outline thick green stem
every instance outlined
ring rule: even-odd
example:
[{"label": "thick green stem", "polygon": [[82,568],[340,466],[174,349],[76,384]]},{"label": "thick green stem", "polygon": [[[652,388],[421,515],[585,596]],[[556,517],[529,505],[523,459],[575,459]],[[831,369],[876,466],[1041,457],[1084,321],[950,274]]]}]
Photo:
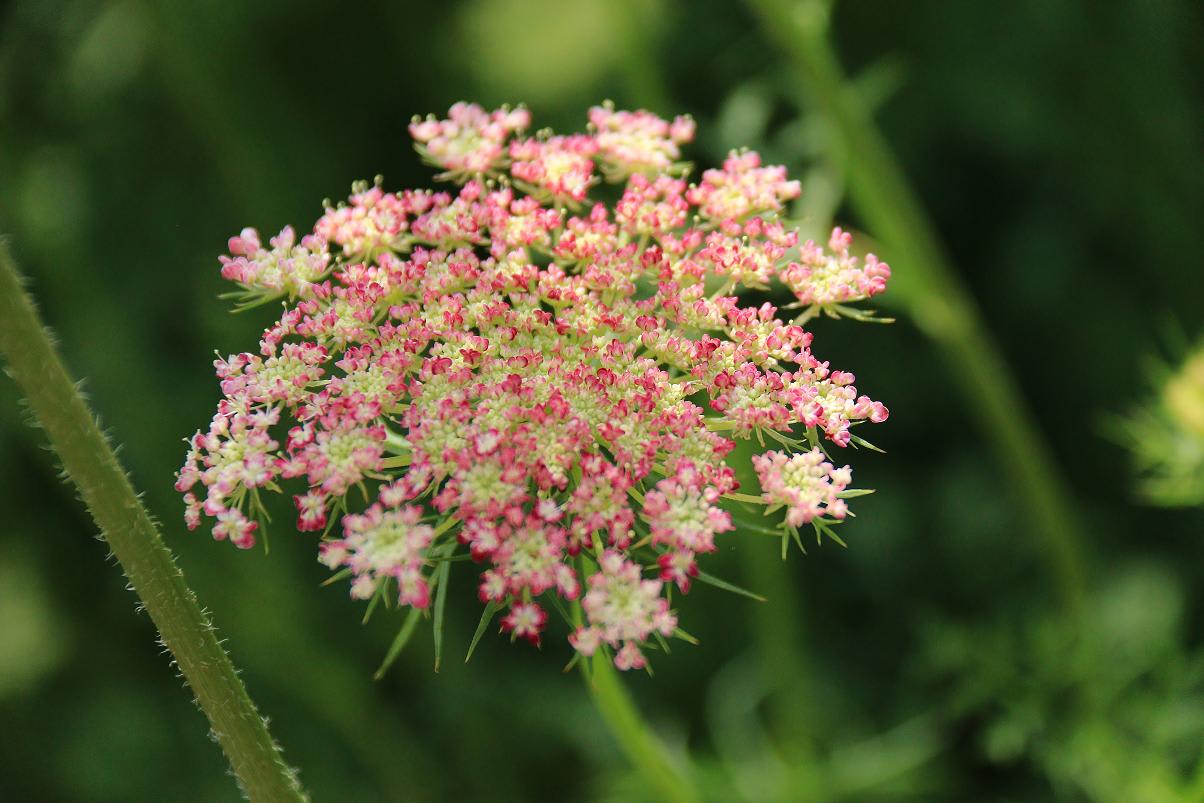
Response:
[{"label": "thick green stem", "polygon": [[287,766],[206,617],[111,449],[58,356],[24,289],[8,249],[0,242],[0,353],[59,457],[67,475],[77,487],[87,507],[202,708],[246,795],[253,801],[298,801],[306,799],[293,770]]},{"label": "thick green stem", "polygon": [[845,79],[827,36],[828,3],[821,0],[749,0],[770,38],[776,42],[796,70],[802,101],[811,103],[824,114],[839,139],[849,183],[850,200],[895,267],[893,290],[917,324],[944,352],[1027,513],[1037,546],[1068,608],[1078,611],[1084,594],[1085,572],[1080,525],[1066,501],[1071,497],[996,345],[983,325],[972,296],[944,254],[934,228],[855,88]]},{"label": "thick green stem", "polygon": [[651,732],[621,681],[609,657],[599,650],[590,661],[590,670],[585,680],[597,709],[627,758],[642,774],[659,798],[676,803],[693,803],[701,799],[692,782],[672,761],[660,740]]}]

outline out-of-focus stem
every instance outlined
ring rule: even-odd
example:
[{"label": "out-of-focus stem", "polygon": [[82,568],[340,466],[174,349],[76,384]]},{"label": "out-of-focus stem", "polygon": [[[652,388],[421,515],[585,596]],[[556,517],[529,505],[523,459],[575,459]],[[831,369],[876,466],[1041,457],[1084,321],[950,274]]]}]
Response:
[{"label": "out-of-focus stem", "polygon": [[[814,752],[814,686],[808,681],[811,670],[803,648],[806,639],[801,600],[779,551],[778,543],[760,536],[749,536],[738,550],[744,571],[746,586],[765,596],[768,602],[754,606],[752,613],[761,670],[775,700],[770,715],[776,739],[796,776],[792,785],[796,787],[808,780]],[[744,492],[758,494],[759,484],[751,463],[752,456],[760,452],[752,440],[739,441],[727,460]],[[737,521],[734,535],[740,537],[740,525]],[[759,515],[759,512],[739,514],[746,517]]]},{"label": "out-of-focus stem", "polygon": [[851,202],[896,269],[891,287],[916,324],[941,347],[1028,515],[1036,546],[1068,608],[1077,611],[1081,606],[1085,584],[1083,538],[1078,521],[1067,502],[1069,493],[1000,353],[983,324],[970,293],[946,257],[934,229],[864,103],[844,76],[828,39],[828,3],[821,0],[748,0],[771,40],[775,41],[795,69],[801,101],[822,110],[842,144]]},{"label": "out-of-focus stem", "polygon": [[660,799],[674,803],[694,803],[701,799],[693,783],[672,761],[663,744],[647,725],[624,686],[608,656],[600,650],[590,659],[590,670],[586,682],[597,709],[628,760],[640,771]]},{"label": "out-of-focus stem", "polygon": [[1184,799],[1189,800],[1204,800],[1204,749],[1202,749],[1198,757],[1197,757],[1194,774],[1188,784],[1186,794]]},{"label": "out-of-focus stem", "polygon": [[[697,803],[701,798],[691,778],[673,762],[664,745],[644,720],[605,652],[599,650],[588,661],[581,659],[581,674],[597,710],[627,759],[644,777],[657,797],[672,803]],[[580,601],[575,601],[572,607],[573,625],[579,628],[584,622],[584,614]],[[587,562],[581,559],[578,566],[584,582],[590,573]]]},{"label": "out-of-focus stem", "polygon": [[89,409],[68,374],[21,283],[17,269],[5,246],[0,242],[0,353],[59,457],[64,470],[76,487],[199,703],[247,796],[254,801],[300,801],[306,799],[294,771],[285,763],[230,660],[219,643],[210,620],[198,604]]}]

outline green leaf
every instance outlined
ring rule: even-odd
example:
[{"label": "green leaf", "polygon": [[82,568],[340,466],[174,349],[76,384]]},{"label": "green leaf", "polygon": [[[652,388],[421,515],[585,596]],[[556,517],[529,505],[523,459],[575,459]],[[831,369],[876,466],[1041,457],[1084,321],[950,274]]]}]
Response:
[{"label": "green leaf", "polygon": [[701,641],[689,633],[678,627],[673,631],[673,636],[687,642],[689,644],[697,646]]},{"label": "green leaf", "polygon": [[443,635],[443,621],[446,598],[446,592],[451,564],[445,560],[436,571],[436,592],[433,616],[434,655],[434,671],[439,672],[441,659]]},{"label": "green leaf", "polygon": [[732,517],[733,522],[736,526],[736,533],[745,530],[752,532],[776,537],[780,537],[784,531],[780,527],[776,528],[767,527],[745,521],[735,516]]},{"label": "green leaf", "polygon": [[849,499],[869,495],[875,493],[875,489],[849,489],[839,493],[838,496],[843,499]]},{"label": "green leaf", "polygon": [[352,575],[354,571],[348,567],[340,570],[327,579],[320,583],[320,587],[325,587],[333,584]]},{"label": "green leaf", "polygon": [[696,577],[697,580],[723,590],[749,598],[759,602],[767,602],[766,598],[716,577],[700,571]]},{"label": "green leaf", "polygon": [[374,593],[369,603],[364,616],[362,620],[362,624],[366,625],[369,621],[374,611],[381,601],[388,585],[388,578],[378,583]]},{"label": "green leaf", "polygon": [[374,674],[374,680],[380,680],[395,661],[409,640],[422,614],[421,610],[413,607],[403,623],[380,666]]},{"label": "green leaf", "polygon": [[834,318],[844,317],[861,322],[872,323],[890,324],[896,321],[892,318],[876,318],[876,311],[872,309],[862,309],[840,304],[824,305],[824,312]]},{"label": "green leaf", "polygon": [[801,535],[798,528],[790,528],[790,532],[801,552],[806,555],[806,550],[801,538]]},{"label": "green leaf", "polygon": [[465,553],[464,554],[439,557],[433,555],[428,558],[430,562],[435,563],[462,562],[472,560],[471,554]]},{"label": "green leaf", "polygon": [[478,625],[470,643],[465,659],[465,664],[469,661],[476,647],[490,623],[492,621],[500,607],[496,602],[490,600],[485,607]]},{"label": "green leaf", "polygon": [[843,547],[847,548],[846,542],[839,536],[835,532],[829,524],[822,519],[814,519],[812,522],[817,532],[817,536],[822,533],[835,541]]},{"label": "green leaf", "polygon": [[764,433],[790,449],[799,450],[804,446],[803,441],[788,437],[772,429],[766,429]]},{"label": "green leaf", "polygon": [[557,611],[570,627],[574,627],[575,623],[570,613],[563,605],[560,599],[553,594],[550,598],[550,603]]},{"label": "green leaf", "polygon": [[724,494],[722,498],[752,504],[764,505],[765,501],[763,497],[739,492],[729,492]]},{"label": "green leaf", "polygon": [[879,453],[886,454],[884,450],[876,446],[862,438],[856,435],[851,435],[851,439],[854,444],[861,447],[866,448]]}]

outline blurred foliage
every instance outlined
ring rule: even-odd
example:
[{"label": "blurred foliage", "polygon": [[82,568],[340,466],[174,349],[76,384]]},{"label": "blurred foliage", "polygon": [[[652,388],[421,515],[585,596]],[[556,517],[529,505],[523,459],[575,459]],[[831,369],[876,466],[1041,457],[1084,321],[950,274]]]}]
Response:
[{"label": "blurred foliage", "polygon": [[930,623],[918,673],[939,682],[944,688],[933,692],[953,720],[976,719],[976,747],[987,761],[1006,766],[1028,762],[1045,775],[1060,797],[1134,801],[1198,800],[1204,789],[1197,778],[1204,730],[1204,654],[1184,651],[1182,593],[1167,572],[1139,566],[1128,567],[1098,592],[1082,619],[1036,614],[1017,620],[959,625]]},{"label": "blurred foliage", "polygon": [[1158,361],[1151,372],[1154,395],[1127,417],[1110,419],[1113,434],[1118,442],[1129,445],[1138,474],[1140,491],[1150,503],[1173,506],[1204,506],[1204,342],[1187,353],[1177,366]]},{"label": "blurred foliage", "polygon": [[[689,755],[713,799],[1200,800],[1201,667],[1204,621],[1204,510],[1144,508],[1136,501],[1124,450],[1100,435],[1100,415],[1130,408],[1144,396],[1138,370],[1166,319],[1193,333],[1204,330],[1204,168],[1204,14],[1193,0],[1127,0],[1101,7],[1079,0],[1024,0],[1004,6],[940,0],[836,3],[834,35],[849,67],[926,203],[1021,383],[1089,526],[1097,591],[1081,622],[1061,616],[1018,529],[1024,520],[932,348],[905,319],[890,328],[817,321],[816,352],[856,371],[868,393],[889,403],[893,416],[876,441],[890,453],[858,463],[858,484],[880,489],[859,507],[848,551],[826,546],[787,564],[798,603],[787,612],[769,601],[760,616],[786,616],[796,632],[786,653],[760,642],[757,604],[701,586],[687,600],[698,647],[681,646],[629,685],[673,752]],[[721,2],[488,0],[361,7],[315,2],[15,0],[0,8],[0,220],[73,369],[86,384],[198,595],[210,608],[255,697],[318,800],[632,800],[644,797],[574,676],[558,673],[568,653],[552,636],[539,653],[487,635],[466,667],[459,661],[479,617],[475,596],[453,576],[441,673],[423,630],[382,682],[370,678],[401,620],[381,614],[361,628],[362,607],[323,580],[309,537],[276,535],[270,560],[185,533],[171,483],[185,436],[207,420],[217,393],[208,362],[251,341],[267,320],[256,311],[232,317],[218,300],[217,253],[241,226],[305,225],[355,180],[383,173],[390,187],[429,184],[404,131],[412,114],[443,110],[458,99],[531,103],[537,124],[572,129],[600,98],[699,118],[698,162],[715,163],[731,145],[751,144],[807,182],[800,223],[821,231],[833,216],[856,225],[843,206],[842,163],[823,118],[795,112],[790,75],[742,5]],[[223,760],[78,506],[5,381],[0,390],[0,704],[0,800],[236,800]],[[734,552],[765,546],[732,538],[707,569],[747,585]],[[777,685],[782,676],[798,678],[789,698]]]}]

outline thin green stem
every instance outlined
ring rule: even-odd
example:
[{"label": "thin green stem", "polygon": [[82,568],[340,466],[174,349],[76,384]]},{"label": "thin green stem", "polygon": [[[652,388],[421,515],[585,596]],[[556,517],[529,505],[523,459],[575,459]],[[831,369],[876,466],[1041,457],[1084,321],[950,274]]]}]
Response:
[{"label": "thin green stem", "polygon": [[776,42],[797,73],[801,101],[819,109],[829,121],[844,153],[851,201],[896,268],[893,287],[897,300],[906,305],[915,323],[941,347],[1028,515],[1036,545],[1068,609],[1080,610],[1085,588],[1083,537],[1079,523],[1067,502],[1071,497],[999,350],[983,324],[971,294],[945,255],[934,228],[856,89],[845,78],[828,38],[828,3],[821,0],[747,0],[762,21],[767,35]]},{"label": "thin green stem", "polygon": [[[776,741],[787,759],[792,776],[791,788],[796,791],[807,789],[816,792],[814,686],[808,681],[811,669],[805,655],[806,634],[801,600],[776,543],[767,543],[760,538],[750,538],[738,550],[748,586],[768,598],[766,603],[752,606],[753,624],[762,675],[773,696],[769,714]],[[728,461],[742,487],[754,494],[759,484],[751,462],[752,456],[760,451],[752,440],[738,441]],[[735,536],[740,537],[740,526],[737,522]]]},{"label": "thin green stem", "polygon": [[[584,659],[580,663],[581,674],[599,713],[628,760],[644,777],[659,798],[674,803],[693,803],[701,799],[692,781],[672,760],[661,742],[645,722],[604,651],[599,649],[587,663]],[[585,622],[581,601],[575,601],[571,613],[574,626],[579,627]],[[590,573],[587,561],[579,559],[578,567],[584,582]]]},{"label": "thin green stem", "polygon": [[[817,778],[814,733],[815,719],[811,696],[812,687],[807,681],[809,667],[805,653],[805,631],[799,599],[786,567],[774,549],[766,550],[766,544],[748,543],[739,552],[749,587],[768,596],[769,603],[753,606],[752,618],[763,679],[775,697],[770,716],[772,726],[784,753],[789,759],[792,792],[815,791]],[[630,26],[626,36],[628,53],[638,58],[625,60],[630,88],[641,104],[667,112],[665,84],[659,70],[646,54],[655,50],[646,46],[648,26]],[[729,462],[735,469],[744,488],[756,488],[757,484],[750,462],[754,450],[741,444]],[[628,19],[636,20],[638,8],[628,7]],[[818,798],[818,794],[807,794],[803,796]]]},{"label": "thin green stem", "polygon": [[659,798],[674,803],[693,803],[701,799],[692,782],[672,761],[661,741],[648,727],[620,679],[608,656],[601,649],[590,659],[590,670],[585,680],[598,711],[630,763],[639,770]]},{"label": "thin green stem", "polygon": [[17,268],[6,247],[0,242],[0,353],[59,457],[66,474],[77,487],[87,507],[210,722],[212,732],[226,754],[245,794],[253,801],[302,801],[306,798],[293,770],[285,763],[225,651],[221,647],[209,619],[198,604],[89,409],[68,374],[21,283]]}]

